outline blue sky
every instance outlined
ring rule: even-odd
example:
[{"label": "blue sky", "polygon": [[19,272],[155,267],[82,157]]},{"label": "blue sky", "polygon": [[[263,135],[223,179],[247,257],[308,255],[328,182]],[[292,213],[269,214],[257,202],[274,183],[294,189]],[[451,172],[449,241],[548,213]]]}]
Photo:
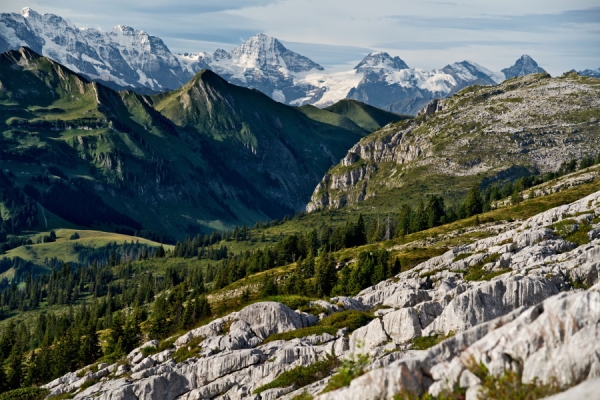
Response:
[{"label": "blue sky", "polygon": [[337,70],[352,67],[370,51],[386,51],[405,60],[409,66],[425,68],[440,68],[449,63],[469,59],[494,70],[510,66],[521,54],[529,54],[554,76],[570,69],[600,68],[600,1],[582,0],[515,0],[491,1],[477,0],[455,1],[353,0],[109,0],[98,1],[78,0],[27,1],[21,0],[0,0],[0,12],[17,12],[26,5],[41,13],[50,12],[67,18],[80,27],[92,27],[107,31],[117,24],[125,24],[160,37],[175,52],[211,52],[218,48],[232,49],[253,34],[261,32],[278,38],[290,49],[307,56],[329,69]]}]

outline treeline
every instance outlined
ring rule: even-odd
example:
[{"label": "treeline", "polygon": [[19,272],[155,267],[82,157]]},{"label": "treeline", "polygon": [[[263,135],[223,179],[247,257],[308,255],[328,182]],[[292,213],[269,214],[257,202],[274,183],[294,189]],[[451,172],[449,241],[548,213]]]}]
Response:
[{"label": "treeline", "polygon": [[178,242],[171,236],[166,234],[154,232],[154,231],[144,229],[140,230],[136,230],[120,227],[115,228],[115,233],[138,237],[150,240],[159,243],[165,244],[169,244],[173,245]]},{"label": "treeline", "polygon": [[261,285],[261,296],[267,296],[282,294],[324,297],[325,296],[355,295],[362,290],[398,274],[401,270],[401,262],[396,256],[393,260],[387,250],[377,250],[369,252],[361,252],[356,263],[351,268],[347,263],[338,271],[335,259],[327,250],[322,253],[316,262],[311,253],[307,258],[298,260],[296,269],[282,282],[276,282],[270,275],[266,274]]},{"label": "treeline", "polygon": [[36,203],[22,192],[4,172],[0,169],[0,201],[9,212],[10,217],[5,219],[0,215],[0,243],[6,242],[7,234],[16,234],[22,231],[31,229],[38,225],[38,212]]},{"label": "treeline", "polygon": [[[14,284],[0,293],[0,310],[18,310],[22,311],[36,307],[43,301],[50,305],[58,304],[70,306],[67,313],[41,313],[30,330],[24,323],[10,322],[0,335],[0,392],[26,386],[42,384],[65,374],[100,360],[113,362],[123,357],[134,348],[140,345],[144,335],[141,327],[145,325],[149,327],[146,333],[147,337],[162,339],[181,329],[190,329],[202,319],[211,316],[210,306],[205,296],[204,276],[200,267],[184,268],[167,268],[163,276],[156,276],[134,268],[130,262],[125,264],[71,268],[68,263],[46,275],[37,278],[28,276],[22,290]],[[107,345],[102,351],[97,332],[105,329]],[[151,303],[153,312],[149,317],[143,306]],[[91,302],[82,300],[91,296]]]},{"label": "treeline", "polygon": [[[53,268],[50,274],[42,273],[31,263],[18,258],[0,260],[0,266],[4,271],[14,267],[20,279],[6,280],[0,281],[0,315],[7,316],[12,312],[38,309],[41,303],[48,305],[73,305],[88,296],[99,298],[109,295],[113,298],[112,311],[129,307],[140,307],[145,304],[152,303],[156,294],[183,283],[197,294],[205,293],[205,278],[201,267],[179,269],[172,267],[167,268],[163,276],[150,273],[141,273],[133,267],[131,260],[117,257],[115,251],[110,254],[108,263],[102,264],[95,261],[88,267],[80,265],[74,266],[63,262],[59,268]],[[154,256],[160,256],[156,250]],[[141,269],[143,264],[136,266]],[[134,245],[129,246],[135,249]]]},{"label": "treeline", "polygon": [[85,266],[95,264],[116,266],[117,264],[140,260],[145,260],[156,257],[158,249],[149,245],[131,241],[122,243],[111,242],[104,246],[99,248],[90,247],[75,243],[74,248],[77,254],[78,262]]}]

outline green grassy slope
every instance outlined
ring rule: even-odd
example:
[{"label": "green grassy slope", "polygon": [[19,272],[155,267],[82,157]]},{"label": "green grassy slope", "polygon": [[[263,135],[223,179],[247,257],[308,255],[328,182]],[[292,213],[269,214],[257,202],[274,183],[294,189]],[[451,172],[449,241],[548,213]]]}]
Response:
[{"label": "green grassy slope", "polygon": [[355,100],[349,99],[343,99],[332,105],[325,108],[325,110],[345,117],[351,120],[364,129],[370,132],[380,129],[389,123],[412,118],[411,116],[398,114],[377,108]]},{"label": "green grassy slope", "polygon": [[[349,120],[337,117],[335,121],[314,120],[298,109],[278,103],[258,92],[229,84],[211,72],[202,72],[181,89],[155,97],[141,96],[129,91],[116,92],[96,83],[91,83],[63,66],[25,48],[0,55],[0,167],[21,192],[28,184],[40,193],[37,199],[49,217],[48,224],[39,215],[35,229],[72,228],[114,230],[116,226],[126,226],[135,230],[143,228],[178,237],[203,230],[224,229],[293,213],[307,202],[313,187],[327,169],[339,160],[347,149],[367,133]],[[0,211],[5,221],[17,214],[13,203],[0,199]],[[92,223],[83,221],[86,215],[98,213],[98,209],[108,210]],[[73,217],[68,208],[79,209],[80,218]],[[56,196],[69,190],[64,199]],[[78,199],[75,204],[68,205],[69,200]],[[82,201],[88,196],[94,201]]]},{"label": "green grassy slope", "polygon": [[[59,229],[55,231],[57,237],[56,242],[35,244],[23,246],[10,250],[0,258],[10,258],[19,257],[26,261],[30,261],[38,265],[42,265],[45,259],[57,258],[65,262],[78,262],[78,252],[77,247],[81,246],[94,249],[100,248],[112,243],[118,244],[136,242],[154,247],[159,247],[160,243],[155,242],[142,238],[108,232],[89,230],[67,229]],[[32,235],[31,239],[35,243],[37,238],[47,234],[50,232],[42,232],[36,235]],[[70,237],[77,232],[79,239],[71,240]],[[166,250],[174,248],[173,246],[167,245],[162,245]]]}]

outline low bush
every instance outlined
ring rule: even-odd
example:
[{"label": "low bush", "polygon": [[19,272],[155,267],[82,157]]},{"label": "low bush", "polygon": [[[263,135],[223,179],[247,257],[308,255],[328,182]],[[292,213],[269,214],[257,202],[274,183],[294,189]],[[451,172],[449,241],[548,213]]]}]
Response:
[{"label": "low bush", "polygon": [[160,341],[158,346],[157,347],[151,346],[145,347],[141,349],[141,351],[144,356],[145,357],[162,352],[163,351],[174,347],[174,343],[176,339],[175,337],[171,337]]},{"label": "low bush", "polygon": [[307,392],[304,392],[291,398],[291,400],[314,400],[314,396],[313,396]]},{"label": "low bush", "polygon": [[196,337],[191,339],[189,343],[177,349],[173,355],[173,360],[178,363],[187,359],[198,356],[202,348],[201,348],[200,344],[204,339],[204,337]]},{"label": "low bush", "polygon": [[578,222],[572,219],[565,219],[552,225],[551,227],[556,235],[560,237],[569,242],[577,244],[578,246],[590,243],[588,233],[591,229],[591,225],[587,222]]},{"label": "low bush", "polygon": [[412,339],[412,349],[417,350],[425,350],[430,348],[455,335],[452,331],[447,335],[441,335],[423,336]]},{"label": "low bush", "polygon": [[489,255],[479,262],[465,271],[464,279],[468,281],[488,281],[495,277],[503,274],[511,270],[509,269],[502,269],[498,271],[489,271],[483,268],[485,264],[496,262],[500,258],[500,254],[494,253]]},{"label": "low bush", "polygon": [[458,254],[453,260],[452,262],[456,262],[464,259],[469,257],[474,253],[461,253],[463,254]]},{"label": "low bush", "polygon": [[[521,374],[510,370],[505,370],[503,374],[499,376],[491,376],[484,365],[479,365],[471,364],[469,368],[481,381],[481,388],[478,394],[478,399],[495,400],[536,400],[545,398],[561,392],[566,389],[559,386],[555,380],[549,383],[540,383],[535,379],[531,382],[527,383],[523,383]],[[466,393],[466,389],[457,386],[451,390],[442,390],[435,398],[427,392],[421,396],[405,390],[394,396],[394,400],[461,400],[465,398]]]},{"label": "low bush", "polygon": [[49,393],[49,390],[36,387],[28,387],[14,390],[0,394],[0,400],[44,400]]},{"label": "low bush", "polygon": [[481,395],[485,398],[491,400],[533,400],[542,399],[560,392],[566,388],[561,388],[555,379],[548,383],[539,383],[536,378],[531,382],[527,383],[523,383],[521,374],[510,370],[505,370],[501,376],[495,376],[491,375],[485,365],[481,364],[477,365],[471,362],[469,369],[482,380],[482,384]]},{"label": "low bush", "polygon": [[325,388],[322,393],[332,391],[344,387],[349,386],[351,381],[365,373],[365,369],[369,363],[369,355],[359,354],[357,355],[353,355],[351,359],[343,361],[339,371],[334,375],[332,377]]}]

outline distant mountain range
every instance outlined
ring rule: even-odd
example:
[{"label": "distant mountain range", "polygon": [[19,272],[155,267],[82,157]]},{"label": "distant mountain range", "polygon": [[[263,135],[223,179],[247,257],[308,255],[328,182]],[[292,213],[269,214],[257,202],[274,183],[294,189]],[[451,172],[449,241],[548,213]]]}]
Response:
[{"label": "distant mountain range", "polygon": [[[471,61],[458,62],[432,71],[410,67],[401,59],[383,52],[369,54],[351,71],[330,73],[317,63],[286,48],[277,39],[261,34],[255,35],[231,52],[219,49],[212,54],[173,54],[161,39],[121,24],[108,33],[89,28],[78,28],[67,20],[52,14],[41,15],[26,7],[19,13],[0,13],[0,52],[26,46],[93,80],[99,81],[114,89],[132,89],[139,93],[155,93],[180,87],[202,69],[211,69],[231,83],[259,90],[280,102],[290,105],[311,104],[323,108],[347,97],[397,113],[414,114],[433,98],[446,97],[469,85],[477,84],[486,85],[497,84],[508,78],[545,71],[529,56],[523,55],[514,65],[499,72],[493,72]],[[583,74],[598,74],[598,71],[585,70]]]}]

